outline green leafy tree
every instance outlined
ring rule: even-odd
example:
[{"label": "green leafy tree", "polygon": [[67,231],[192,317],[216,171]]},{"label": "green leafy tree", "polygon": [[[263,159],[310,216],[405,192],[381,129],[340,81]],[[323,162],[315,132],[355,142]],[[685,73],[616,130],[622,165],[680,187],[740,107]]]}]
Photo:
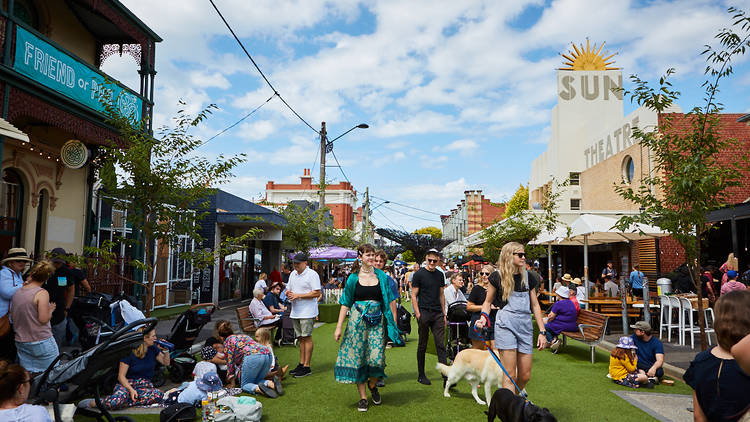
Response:
[{"label": "green leafy tree", "polygon": [[[506,213],[510,210],[511,204],[517,198],[525,198],[526,208],[517,207],[515,212],[506,218],[488,227],[482,231],[483,245],[483,256],[490,262],[497,262],[502,246],[507,243],[513,241],[523,244],[528,257],[532,259],[537,258],[545,253],[545,248],[540,245],[529,245],[528,243],[538,237],[542,231],[553,232],[560,223],[559,217],[556,210],[563,188],[568,185],[568,181],[560,182],[553,178],[550,182],[550,188],[546,190],[541,204],[542,212],[533,212],[528,209],[528,188],[521,186],[509,203]],[[516,205],[522,201],[518,199]]]},{"label": "green leafy tree", "polygon": [[433,226],[428,226],[416,230],[412,233],[419,234],[429,235],[436,239],[441,239],[442,237],[442,233],[441,229],[438,228]]},{"label": "green leafy tree", "polygon": [[502,215],[506,218],[510,217],[517,214],[529,210],[529,190],[527,186],[520,185],[516,192],[514,194],[512,198],[507,202],[504,214]]},{"label": "green leafy tree", "polygon": [[145,306],[147,314],[151,306],[155,271],[154,244],[164,247],[177,244],[179,235],[187,235],[200,244],[202,239],[198,232],[200,220],[206,215],[206,211],[196,211],[196,206],[201,206],[218,185],[225,183],[232,175],[232,169],[245,160],[244,154],[227,157],[220,154],[214,161],[194,153],[203,142],[188,132],[204,121],[215,107],[211,105],[193,117],[181,109],[174,119],[174,127],[159,128],[157,138],[146,132],[144,122],[134,122],[123,116],[112,106],[113,102],[103,99],[110,124],[117,129],[120,138],[111,140],[101,148],[101,154],[97,161],[99,165],[99,176],[107,195],[114,198],[118,208],[128,210],[128,224],[133,228],[135,236],[130,242],[143,252],[143,258],[136,256],[131,263],[145,273]]},{"label": "green leafy tree", "polygon": [[[657,112],[659,116],[658,131],[647,132],[635,127],[632,136],[652,153],[656,172],[644,177],[640,186],[635,188],[624,184],[615,186],[616,192],[622,197],[639,205],[642,211],[638,215],[621,217],[617,228],[624,229],[637,222],[659,225],[684,247],[690,277],[701,299],[700,273],[701,239],[711,228],[706,218],[709,212],[730,205],[729,191],[743,182],[743,172],[749,169],[747,154],[739,154],[729,162],[720,160],[720,153],[729,150],[737,151],[737,139],[723,137],[719,134],[721,105],[716,99],[720,81],[732,74],[732,63],[750,47],[750,19],[745,12],[730,8],[733,26],[720,31],[715,37],[718,42],[718,47],[707,46],[703,52],[707,60],[704,104],[690,110],[679,123],[667,111],[681,94],[672,88],[669,78],[675,71],[670,69],[661,77],[657,89],[635,76],[630,77],[636,87],[629,93],[632,100]],[[698,300],[698,313],[702,350],[706,349],[703,302]]]},{"label": "green leafy tree", "polygon": [[358,245],[357,233],[351,230],[334,229],[330,224],[330,217],[326,212],[316,209],[289,204],[279,212],[288,221],[283,228],[283,244],[285,248],[307,252],[311,249],[326,245],[334,245],[352,249]]},{"label": "green leafy tree", "polygon": [[413,252],[410,250],[404,250],[406,251],[402,252],[402,260],[406,262],[414,262],[417,260],[416,259]]}]

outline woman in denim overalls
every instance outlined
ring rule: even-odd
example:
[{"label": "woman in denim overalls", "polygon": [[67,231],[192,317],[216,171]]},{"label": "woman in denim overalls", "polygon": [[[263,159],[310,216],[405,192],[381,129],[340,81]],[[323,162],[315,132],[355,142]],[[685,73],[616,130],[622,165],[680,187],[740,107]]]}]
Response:
[{"label": "woman in denim overalls", "polygon": [[[498,293],[502,294],[501,302],[507,302],[497,314],[495,321],[495,346],[499,352],[502,363],[510,375],[514,377],[519,389],[524,389],[531,376],[533,340],[532,312],[540,332],[537,341],[537,347],[541,350],[547,346],[541,311],[536,294],[536,286],[530,286],[528,274],[525,269],[525,255],[523,245],[515,242],[509,242],[503,246],[498,263],[499,282],[491,282],[487,287],[487,294],[482,309],[482,316],[475,325],[480,329],[489,323],[488,314],[492,303]],[[512,381],[506,377],[503,381],[503,387],[515,391]]]}]

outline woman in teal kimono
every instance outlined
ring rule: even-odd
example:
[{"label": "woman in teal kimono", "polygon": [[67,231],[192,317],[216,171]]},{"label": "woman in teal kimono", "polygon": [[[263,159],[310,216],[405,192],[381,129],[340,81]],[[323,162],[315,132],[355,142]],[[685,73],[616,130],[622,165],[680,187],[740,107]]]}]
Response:
[{"label": "woman in teal kimono", "polygon": [[356,383],[360,397],[358,411],[367,411],[368,405],[366,386],[370,390],[373,404],[378,405],[382,402],[376,385],[378,378],[385,378],[385,357],[386,335],[401,342],[400,333],[397,327],[390,305],[396,298],[391,290],[385,273],[372,265],[375,259],[375,247],[370,244],[363,244],[358,247],[358,260],[346,283],[340,300],[341,308],[334,337],[337,342],[342,336],[342,326],[349,311],[350,315],[337,358],[334,370],[335,380],[342,383]]}]

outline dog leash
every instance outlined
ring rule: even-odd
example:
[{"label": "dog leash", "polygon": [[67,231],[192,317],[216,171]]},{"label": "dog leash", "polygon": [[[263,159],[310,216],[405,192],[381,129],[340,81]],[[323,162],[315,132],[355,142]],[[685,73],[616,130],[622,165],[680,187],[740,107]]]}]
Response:
[{"label": "dog leash", "polygon": [[527,394],[522,391],[515,382],[512,376],[508,372],[492,349],[490,341],[487,334],[487,328],[478,329],[475,323],[473,329],[478,336],[484,340],[487,349],[493,358],[503,371],[504,373],[511,381],[521,397],[522,397],[528,402]]}]

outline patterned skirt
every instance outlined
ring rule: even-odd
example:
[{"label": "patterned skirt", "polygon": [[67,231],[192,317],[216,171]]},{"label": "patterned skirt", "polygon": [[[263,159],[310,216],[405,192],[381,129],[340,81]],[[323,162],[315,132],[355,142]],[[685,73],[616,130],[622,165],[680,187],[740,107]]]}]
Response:
[{"label": "patterned skirt", "polygon": [[385,378],[385,337],[384,320],[381,318],[381,323],[371,327],[362,317],[364,312],[375,312],[381,308],[379,302],[373,301],[356,301],[350,310],[350,316],[337,357],[334,369],[335,380],[341,383],[364,383],[369,378]]},{"label": "patterned skirt", "polygon": [[637,372],[632,372],[634,373],[628,373],[625,378],[624,378],[620,380],[612,380],[617,384],[632,388],[639,388],[639,384],[637,380]]}]

